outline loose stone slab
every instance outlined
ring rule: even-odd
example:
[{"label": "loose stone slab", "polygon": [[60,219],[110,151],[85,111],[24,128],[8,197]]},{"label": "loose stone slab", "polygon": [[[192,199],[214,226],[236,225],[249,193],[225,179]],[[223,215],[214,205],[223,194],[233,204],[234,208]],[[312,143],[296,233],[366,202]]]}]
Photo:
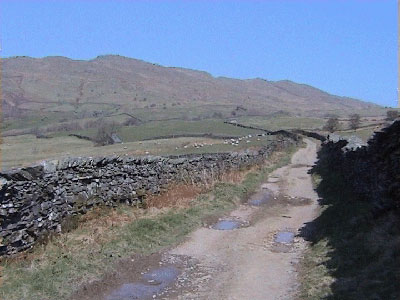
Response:
[{"label": "loose stone slab", "polygon": [[268,182],[271,183],[276,183],[280,181],[281,179],[278,177],[270,177],[269,179],[268,177]]}]

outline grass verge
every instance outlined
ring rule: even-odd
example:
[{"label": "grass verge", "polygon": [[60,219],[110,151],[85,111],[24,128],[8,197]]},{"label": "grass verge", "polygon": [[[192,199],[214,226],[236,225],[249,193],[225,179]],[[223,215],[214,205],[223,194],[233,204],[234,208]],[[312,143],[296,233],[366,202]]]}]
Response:
[{"label": "grass verge", "polygon": [[3,270],[3,284],[0,289],[0,299],[16,300],[51,299],[66,299],[82,284],[97,280],[106,272],[114,271],[115,264],[119,259],[128,257],[134,253],[150,254],[179,243],[189,233],[201,225],[203,220],[226,213],[251,194],[267,177],[273,170],[289,163],[291,155],[296,148],[292,148],[283,153],[276,153],[270,162],[257,170],[247,173],[241,182],[237,183],[221,182],[215,184],[209,192],[201,194],[192,200],[189,205],[181,208],[146,209],[142,210],[125,206],[121,206],[115,209],[96,209],[91,214],[83,216],[85,220],[74,230],[56,237],[44,245],[36,247],[32,252],[16,258],[3,260],[0,265]]}]

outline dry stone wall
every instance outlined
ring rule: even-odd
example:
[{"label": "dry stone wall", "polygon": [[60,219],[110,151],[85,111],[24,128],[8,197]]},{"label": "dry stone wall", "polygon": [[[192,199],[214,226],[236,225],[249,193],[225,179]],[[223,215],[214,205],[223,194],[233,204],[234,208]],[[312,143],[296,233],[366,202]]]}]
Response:
[{"label": "dry stone wall", "polygon": [[400,212],[400,121],[396,121],[381,131],[375,133],[373,138],[369,140],[367,145],[363,145],[354,140],[338,139],[331,136],[329,141],[324,143],[319,153],[320,162],[319,167],[333,173],[340,174],[348,183],[357,198],[362,201],[368,201],[373,205],[375,214],[377,215],[389,210]]},{"label": "dry stone wall", "polygon": [[122,202],[133,205],[141,202],[146,194],[154,194],[159,192],[171,182],[185,181],[198,182],[211,177],[215,178],[227,171],[238,169],[263,163],[272,152],[293,145],[297,141],[282,137],[282,139],[275,141],[258,151],[247,151],[239,153],[224,153],[182,156],[178,157],[160,157],[156,156],[138,157],[115,156],[107,157],[70,158],[58,161],[46,161],[40,165],[7,171],[0,174],[0,231],[0,255],[9,255],[32,247],[38,239],[52,232],[58,232],[62,230],[63,222],[67,217],[84,213],[93,207],[99,205],[115,206]]}]

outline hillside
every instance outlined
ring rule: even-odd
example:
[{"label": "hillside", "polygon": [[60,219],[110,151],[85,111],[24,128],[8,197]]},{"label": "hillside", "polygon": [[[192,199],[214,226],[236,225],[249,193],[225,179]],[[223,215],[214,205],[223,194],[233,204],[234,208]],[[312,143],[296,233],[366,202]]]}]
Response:
[{"label": "hillside", "polygon": [[357,111],[363,114],[376,114],[381,108],[376,105],[349,98],[334,96],[310,86],[287,81],[269,81],[261,79],[242,80],[220,77],[214,77],[205,72],[179,68],[165,67],[130,58],[110,55],[87,61],[72,60],[64,57],[48,57],[42,58],[16,57],[3,59],[2,65],[3,83],[3,109],[6,118],[19,119],[24,116],[46,115],[47,119],[52,115],[62,115],[64,119],[79,119],[128,113],[144,120],[175,118],[183,119],[206,118],[215,116],[229,117],[233,115],[266,115],[282,111],[295,115],[310,116],[322,116],[330,113],[345,114]]}]

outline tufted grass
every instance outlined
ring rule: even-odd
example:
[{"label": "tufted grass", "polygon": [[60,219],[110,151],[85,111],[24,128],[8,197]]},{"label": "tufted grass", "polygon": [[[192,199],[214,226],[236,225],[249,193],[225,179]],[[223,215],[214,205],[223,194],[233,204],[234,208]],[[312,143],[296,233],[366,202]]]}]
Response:
[{"label": "tufted grass", "polygon": [[240,183],[237,178],[232,182],[218,182],[209,190],[192,198],[184,207],[178,207],[157,209],[153,207],[142,209],[126,206],[121,206],[113,209],[105,208],[96,209],[80,218],[80,223],[77,229],[55,237],[45,244],[35,247],[31,253],[26,253],[15,258],[3,260],[0,265],[3,271],[3,283],[0,289],[0,299],[15,300],[34,300],[66,299],[83,284],[99,279],[103,274],[114,270],[115,263],[122,258],[126,258],[135,253],[146,254],[151,254],[178,243],[188,234],[200,226],[205,219],[223,214],[233,209],[239,203],[251,194],[267,177],[270,172],[290,162],[290,157],[296,148],[292,148],[282,153],[275,153],[269,162],[264,166],[249,172],[245,172]]}]

